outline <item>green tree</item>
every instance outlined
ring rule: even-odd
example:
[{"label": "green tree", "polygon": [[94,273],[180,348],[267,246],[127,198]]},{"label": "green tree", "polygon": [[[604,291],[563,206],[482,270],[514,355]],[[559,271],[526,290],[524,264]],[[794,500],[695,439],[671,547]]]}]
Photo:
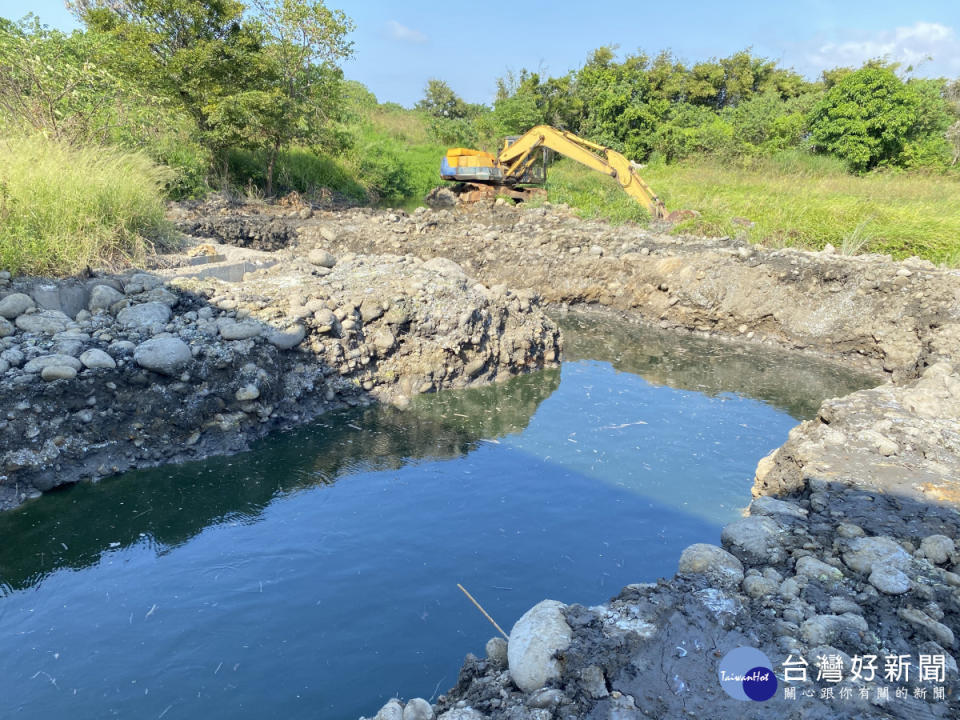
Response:
[{"label": "green tree", "polygon": [[853,170],[862,172],[882,164],[902,164],[904,150],[910,142],[922,142],[932,134],[942,134],[949,123],[945,102],[929,82],[917,81],[903,82],[891,67],[881,67],[873,64],[842,76],[813,109],[810,124],[813,141],[817,147],[846,161]]},{"label": "green tree", "polygon": [[36,17],[28,16],[18,23],[3,21],[0,25],[0,113],[9,128],[26,129],[41,132],[55,139],[73,143],[109,141],[119,105],[135,104],[139,107],[156,109],[158,99],[123,81],[96,62],[96,58],[116,51],[102,39],[77,31],[68,35],[41,25]]},{"label": "green tree", "polygon": [[199,137],[226,169],[228,149],[239,147],[263,152],[267,166],[267,193],[272,192],[273,170],[278,153],[295,141],[316,143],[338,104],[341,78],[338,63],[352,51],[346,35],[353,26],[342,12],[328,9],[321,0],[253,0],[252,7],[235,0],[73,0],[71,7],[93,33],[109,37],[121,50],[111,57],[111,69],[138,81],[177,102],[195,123]]},{"label": "green tree", "polygon": [[469,106],[463,99],[459,97],[447,83],[441,80],[433,78],[428,80],[424,93],[424,97],[416,103],[415,109],[422,111],[434,117],[455,119],[468,117],[469,111]]},{"label": "green tree", "polygon": [[226,95],[210,115],[214,130],[219,132],[219,143],[264,151],[267,159],[265,192],[272,196],[275,164],[279,153],[297,141],[320,145],[324,131],[332,125],[333,116],[342,103],[341,88],[342,75],[338,63],[352,53],[352,44],[345,39],[353,25],[343,12],[329,9],[320,0],[254,0],[257,22],[263,25],[262,50],[251,58],[256,70],[248,86]]}]

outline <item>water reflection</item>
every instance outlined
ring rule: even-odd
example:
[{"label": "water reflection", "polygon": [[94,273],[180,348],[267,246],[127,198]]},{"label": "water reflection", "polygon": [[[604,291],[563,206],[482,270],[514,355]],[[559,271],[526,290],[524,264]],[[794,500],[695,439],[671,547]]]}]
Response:
[{"label": "water reflection", "polygon": [[748,344],[721,342],[690,335],[681,335],[644,326],[573,312],[559,319],[564,335],[564,359],[569,362],[584,359],[610,362],[619,371],[637,374],[653,384],[698,391],[710,395],[728,391],[759,400],[784,411],[799,420],[813,418],[823,400],[879,384],[881,380],[874,375],[849,369],[802,354]]},{"label": "water reflection", "polygon": [[514,378],[508,382],[467,391],[420,396],[406,412],[390,407],[374,407],[332,414],[318,422],[295,431],[277,434],[257,443],[250,453],[133,472],[92,485],[84,484],[51,493],[12,512],[0,513],[0,538],[14,540],[0,542],[0,580],[8,589],[25,588],[60,567],[80,568],[97,562],[104,550],[120,548],[149,539],[162,549],[178,546],[211,524],[254,519],[277,495],[320,484],[331,483],[344,475],[358,472],[396,469],[424,459],[456,458],[470,452],[481,439],[493,439],[524,430],[540,403],[558,389],[561,371],[556,369]]}]

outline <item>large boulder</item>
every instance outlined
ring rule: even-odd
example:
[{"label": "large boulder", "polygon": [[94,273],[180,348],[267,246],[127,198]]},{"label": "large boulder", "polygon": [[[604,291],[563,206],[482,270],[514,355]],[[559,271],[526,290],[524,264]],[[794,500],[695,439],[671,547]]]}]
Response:
[{"label": "large boulder", "polygon": [[88,304],[88,308],[90,312],[106,311],[114,304],[124,299],[124,295],[114,288],[108,285],[99,284],[93,287],[90,292],[90,298]]},{"label": "large boulder", "polygon": [[141,367],[161,374],[171,376],[176,374],[182,370],[190,363],[192,356],[189,346],[179,338],[167,337],[161,337],[148,340],[137,347],[134,352],[134,360]]},{"label": "large boulder", "polygon": [[69,367],[76,371],[80,371],[82,367],[81,361],[74,357],[68,355],[58,354],[52,354],[37,357],[29,361],[24,365],[23,370],[29,373],[40,373],[47,367]]},{"label": "large boulder", "polygon": [[855,538],[850,541],[849,550],[843,554],[844,563],[854,571],[865,574],[870,574],[876,565],[891,569],[904,570],[910,565],[911,557],[904,548],[890,538],[881,536]]},{"label": "large boulder", "polygon": [[116,368],[116,362],[109,354],[102,350],[94,348],[86,351],[81,354],[79,358],[80,362],[86,367],[90,369],[112,369]]},{"label": "large boulder", "polygon": [[21,293],[13,293],[1,299],[0,300],[0,317],[8,319],[14,319],[26,312],[26,311],[35,307],[33,299],[28,295]]},{"label": "large boulder", "polygon": [[547,683],[560,677],[561,669],[556,654],[570,646],[572,632],[563,614],[564,604],[554,600],[544,600],[526,612],[513,626],[508,644],[508,663],[511,679],[522,690],[529,693],[544,687]]},{"label": "large boulder", "polygon": [[217,326],[221,337],[226,340],[243,340],[259,336],[262,332],[262,327],[258,322],[251,320],[238,321],[232,318],[223,318],[217,321]]},{"label": "large boulder", "polygon": [[47,310],[38,313],[24,314],[17,317],[15,323],[17,327],[24,332],[29,333],[53,335],[66,330],[70,323],[70,319],[63,312]]},{"label": "large boulder", "polygon": [[678,573],[682,575],[704,575],[712,585],[729,588],[737,587],[744,579],[743,565],[740,560],[730,553],[717,546],[704,543],[697,543],[686,548],[681,555],[678,566]]},{"label": "large boulder", "polygon": [[433,710],[430,704],[422,698],[413,698],[407,702],[403,712],[403,720],[433,720],[434,716]]},{"label": "large boulder", "polygon": [[117,315],[118,322],[126,328],[142,331],[147,331],[157,326],[162,326],[169,322],[172,315],[170,308],[166,304],[159,302],[148,302],[122,309]]},{"label": "large boulder", "polygon": [[303,325],[297,324],[282,330],[276,329],[268,332],[266,336],[267,340],[273,345],[282,350],[288,350],[294,348],[302,342],[306,335],[306,331]]},{"label": "large boulder", "polygon": [[750,563],[768,565],[778,564],[786,558],[786,552],[781,542],[782,528],[776,521],[766,516],[749,516],[733,522],[724,528],[721,535],[722,544],[733,554]]},{"label": "large boulder", "polygon": [[333,268],[337,261],[335,256],[327,250],[321,249],[314,249],[309,252],[307,258],[310,263],[316,266],[327,268]]}]

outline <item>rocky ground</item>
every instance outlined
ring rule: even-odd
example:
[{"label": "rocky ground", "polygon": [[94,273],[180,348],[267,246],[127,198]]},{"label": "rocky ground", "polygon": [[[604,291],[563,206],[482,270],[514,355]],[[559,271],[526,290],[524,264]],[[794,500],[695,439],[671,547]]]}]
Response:
[{"label": "rocky ground", "polygon": [[[490,641],[485,659],[467,657],[457,686],[432,705],[421,700],[392,701],[377,714],[380,720],[511,718],[958,718],[955,633],[960,632],[960,555],[957,551],[960,451],[960,274],[927,263],[752,247],[736,239],[677,238],[636,227],[579,221],[563,208],[518,209],[503,205],[397,211],[239,205],[220,200],[174,207],[171,215],[183,231],[209,245],[215,258],[243,247],[243,254],[190,272],[159,267],[152,273],[97,279],[57,289],[59,311],[42,310],[40,286],[7,286],[0,304],[6,370],[0,388],[10,411],[3,427],[7,503],[60,482],[233,445],[276,424],[295,423],[334,403],[378,396],[402,406],[411,393],[485,380],[558,360],[556,328],[538,310],[538,297],[557,305],[598,304],[666,328],[812,352],[884,374],[884,385],[824,403],[816,418],[797,427],[786,444],[758,465],[753,502],[743,518],[724,528],[720,546],[696,545],[683,552],[676,577],[627,588],[604,605],[587,608],[545,600],[516,622],[508,642]],[[722,655],[741,644],[764,650],[782,682],[787,658],[802,656],[809,664],[810,682],[798,685],[797,699],[748,704],[726,696],[716,677]],[[884,681],[884,658],[903,654],[913,659],[909,680]],[[944,657],[943,682],[918,679],[919,655]],[[852,657],[877,656],[877,679],[851,679]],[[840,658],[841,682],[816,681],[818,658]],[[877,686],[889,686],[889,700],[876,695]],[[241,284],[215,279],[236,273]]]},{"label": "rocky ground", "polygon": [[[335,407],[383,401],[403,407],[414,394],[493,381],[531,369],[557,364],[560,352],[558,328],[541,311],[535,294],[486,287],[471,280],[456,263],[438,257],[426,262],[409,255],[362,255],[316,251],[305,257],[269,258],[247,253],[226,262],[178,267],[174,258],[163,258],[166,268],[53,283],[29,278],[0,278],[0,401],[7,410],[0,423],[0,507],[9,507],[62,484],[114,474],[126,469],[238,450],[275,427],[297,425]],[[240,283],[217,278],[239,275]]]}]

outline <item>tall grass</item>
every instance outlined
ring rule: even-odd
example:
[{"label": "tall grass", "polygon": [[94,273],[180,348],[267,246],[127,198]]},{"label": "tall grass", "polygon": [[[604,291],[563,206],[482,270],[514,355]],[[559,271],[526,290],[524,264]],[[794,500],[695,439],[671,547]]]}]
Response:
[{"label": "tall grass", "polygon": [[[693,209],[700,215],[675,226],[674,233],[716,236],[742,236],[751,241],[777,247],[790,246],[821,249],[829,243],[846,252],[872,252],[890,254],[898,259],[913,255],[949,265],[960,264],[960,176],[907,173],[874,173],[863,176],[850,175],[835,161],[803,153],[790,153],[741,165],[727,164],[706,158],[675,165],[653,164],[639,172],[671,209]],[[626,198],[614,181],[564,159],[551,168],[549,191],[551,201],[568,203],[581,209],[581,214],[623,220]]]},{"label": "tall grass", "polygon": [[172,236],[164,215],[163,187],[171,180],[171,170],[156,165],[143,155],[104,147],[77,148],[62,144],[40,135],[22,137],[9,136],[0,140],[0,268],[17,273],[64,275],[80,272],[87,266],[113,265],[142,258],[152,244],[169,242]]}]

